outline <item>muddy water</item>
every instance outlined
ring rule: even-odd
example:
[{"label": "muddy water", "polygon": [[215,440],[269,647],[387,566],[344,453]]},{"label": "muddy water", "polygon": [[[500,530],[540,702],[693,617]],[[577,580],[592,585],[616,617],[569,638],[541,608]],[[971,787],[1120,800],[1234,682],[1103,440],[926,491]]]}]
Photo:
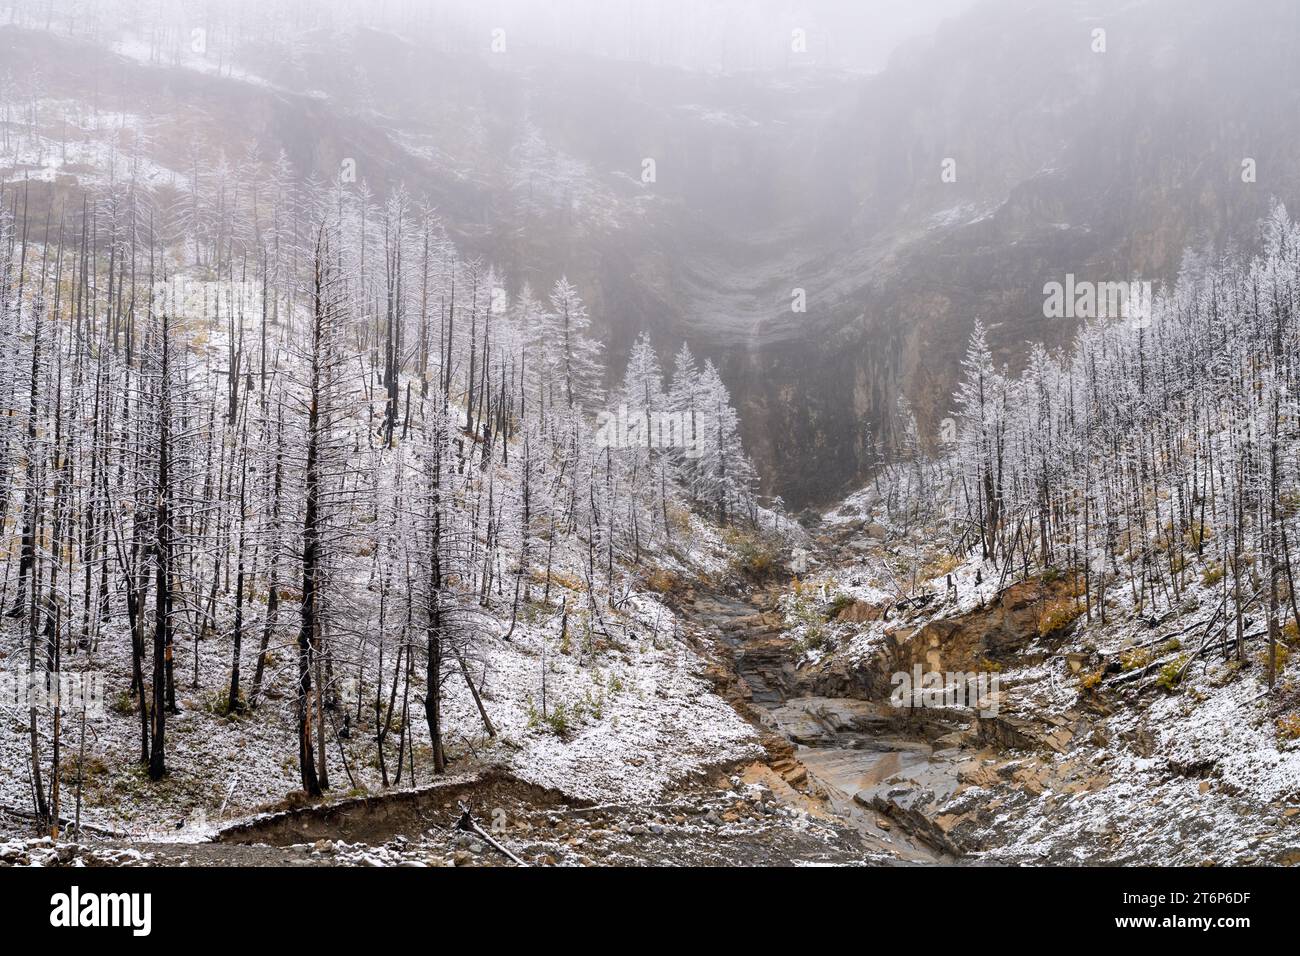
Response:
[{"label": "muddy water", "polygon": [[874,857],[884,854],[903,864],[952,863],[957,859],[943,847],[942,835],[930,830],[919,809],[950,797],[957,787],[958,750],[898,731],[898,714],[885,703],[853,699],[800,696],[786,645],[778,631],[760,620],[756,606],[723,594],[698,595],[687,616],[700,626],[714,631],[732,654],[735,671],[748,688],[751,709],[765,726],[789,740],[812,781],[826,794],[829,809],[852,824],[862,835],[865,852]]}]

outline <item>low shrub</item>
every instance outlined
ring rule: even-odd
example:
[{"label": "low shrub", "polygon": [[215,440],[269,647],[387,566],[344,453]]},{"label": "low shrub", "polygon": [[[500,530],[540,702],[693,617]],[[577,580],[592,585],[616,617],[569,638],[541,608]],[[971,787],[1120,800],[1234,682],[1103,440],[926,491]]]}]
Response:
[{"label": "low shrub", "polygon": [[1122,670],[1126,672],[1140,669],[1149,665],[1152,659],[1151,651],[1146,648],[1131,648],[1121,653],[1120,658]]},{"label": "low shrub", "polygon": [[1082,610],[1073,599],[1062,599],[1051,603],[1046,607],[1039,621],[1039,635],[1043,638],[1059,633],[1071,624],[1082,614]]},{"label": "low shrub", "polygon": [[841,612],[855,603],[855,599],[849,595],[841,593],[836,595],[833,599],[827,612],[827,620],[834,620]]},{"label": "low shrub", "polygon": [[1278,718],[1275,722],[1278,737],[1283,740],[1291,741],[1300,740],[1300,714],[1292,713]]},{"label": "low shrub", "polygon": [[646,577],[646,586],[652,591],[662,594],[668,594],[677,590],[681,585],[680,577],[675,572],[665,569],[655,569]]},{"label": "low shrub", "polygon": [[[1280,673],[1284,670],[1289,662],[1291,650],[1285,643],[1280,642],[1275,645],[1275,657],[1276,671]],[[1261,668],[1267,669],[1269,658],[1269,650],[1266,645],[1256,656],[1256,660]]]},{"label": "low shrub", "polygon": [[1181,655],[1162,666],[1155,682],[1157,686],[1169,693],[1175,692],[1181,682],[1183,669],[1188,659],[1186,655]]}]

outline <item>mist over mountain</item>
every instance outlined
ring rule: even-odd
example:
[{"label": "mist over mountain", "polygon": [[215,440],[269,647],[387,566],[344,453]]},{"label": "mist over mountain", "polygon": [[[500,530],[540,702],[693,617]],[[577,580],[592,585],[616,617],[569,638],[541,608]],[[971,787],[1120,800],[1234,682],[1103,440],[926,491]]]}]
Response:
[{"label": "mist over mountain", "polygon": [[[271,157],[282,148],[303,176],[330,177],[347,158],[377,196],[401,182],[432,201],[456,238],[518,281],[545,284],[564,272],[589,295],[597,328],[617,366],[642,329],[664,348],[682,336],[719,363],[744,410],[745,435],[768,491],[796,504],[828,500],[861,480],[896,447],[898,400],[910,401],[929,441],[946,415],[960,351],[974,320],[984,320],[999,359],[1017,365],[1031,342],[1065,345],[1074,326],[1042,318],[1042,285],[1072,272],[1099,280],[1174,278],[1187,246],[1248,243],[1271,201],[1296,198],[1297,113],[1296,8],[1283,0],[1253,3],[1248,16],[1213,0],[1082,3],[986,0],[971,7],[944,4],[867,29],[877,12],[844,4],[774,5],[749,18],[720,6],[688,22],[683,5],[560,5],[554,17],[531,5],[368,5],[362,22],[331,6],[214,7],[199,54],[183,18],[164,31],[101,7],[44,26],[44,3],[0,10],[8,102],[45,92],[140,115],[148,153],[165,169],[184,172],[196,142],[236,158],[249,149]],[[254,38],[231,27],[274,11],[277,26]],[[792,30],[809,21],[807,54],[790,52]],[[492,52],[494,23],[502,23],[505,50]],[[807,312],[791,311],[796,288],[804,290]],[[1254,160],[1256,181],[1242,183],[1244,160]],[[1105,29],[1106,50],[1092,49],[1097,28]],[[654,182],[642,181],[645,160],[654,161]]]}]

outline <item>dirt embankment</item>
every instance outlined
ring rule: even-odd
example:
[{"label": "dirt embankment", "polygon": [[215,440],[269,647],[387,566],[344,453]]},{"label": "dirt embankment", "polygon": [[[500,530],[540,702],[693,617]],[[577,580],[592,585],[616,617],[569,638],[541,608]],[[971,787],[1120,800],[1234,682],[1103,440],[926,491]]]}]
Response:
[{"label": "dirt embankment", "polygon": [[[689,780],[657,802],[633,804],[597,804],[571,800],[562,794],[520,782],[507,771],[491,769],[419,790],[283,811],[247,821],[222,832],[215,843],[192,846],[164,845],[148,847],[150,862],[202,865],[275,865],[286,866],[375,865],[431,866],[532,865],[791,865],[799,863],[855,864],[865,861],[853,830],[826,815],[769,769],[757,763],[731,774],[719,770],[708,780]],[[463,806],[469,808],[480,833],[458,828]]]},{"label": "dirt embankment", "polygon": [[[978,672],[1036,665],[1050,655],[1054,641],[1062,636],[1064,628],[1052,615],[1072,593],[1067,581],[1033,578],[1007,586],[988,604],[958,615],[912,624],[905,613],[894,612],[898,625],[886,631],[888,642],[873,656],[865,660],[832,655],[805,669],[791,674],[797,677],[795,690],[804,695],[882,701],[890,698],[892,674],[911,673],[918,664],[926,672]],[[879,620],[885,609],[866,604],[850,604],[839,612],[839,620],[860,621]]]},{"label": "dirt embankment", "polygon": [[459,816],[462,804],[482,819],[490,819],[495,808],[525,803],[539,809],[561,806],[587,806],[587,802],[570,799],[557,791],[526,784],[501,769],[491,768],[478,773],[454,777],[420,789],[356,797],[319,805],[308,805],[253,818],[223,829],[215,839],[224,843],[259,843],[279,846],[310,843],[324,839],[377,844],[403,833],[417,833],[431,827],[446,827]]}]

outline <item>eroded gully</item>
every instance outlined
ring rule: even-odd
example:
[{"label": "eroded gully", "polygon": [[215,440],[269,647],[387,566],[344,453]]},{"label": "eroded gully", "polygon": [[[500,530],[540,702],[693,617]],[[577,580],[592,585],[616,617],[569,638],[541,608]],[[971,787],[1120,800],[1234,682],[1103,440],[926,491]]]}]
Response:
[{"label": "eroded gully", "polygon": [[959,758],[952,727],[908,725],[887,702],[813,695],[797,671],[789,640],[782,635],[779,618],[767,593],[758,590],[742,598],[715,592],[696,591],[679,608],[687,620],[719,641],[729,659],[718,662],[730,674],[714,674],[720,690],[738,711],[759,730],[772,769],[793,786],[801,798],[852,824],[862,836],[865,857],[885,863],[912,864],[955,863],[959,854],[925,810],[948,798],[956,789]]}]

